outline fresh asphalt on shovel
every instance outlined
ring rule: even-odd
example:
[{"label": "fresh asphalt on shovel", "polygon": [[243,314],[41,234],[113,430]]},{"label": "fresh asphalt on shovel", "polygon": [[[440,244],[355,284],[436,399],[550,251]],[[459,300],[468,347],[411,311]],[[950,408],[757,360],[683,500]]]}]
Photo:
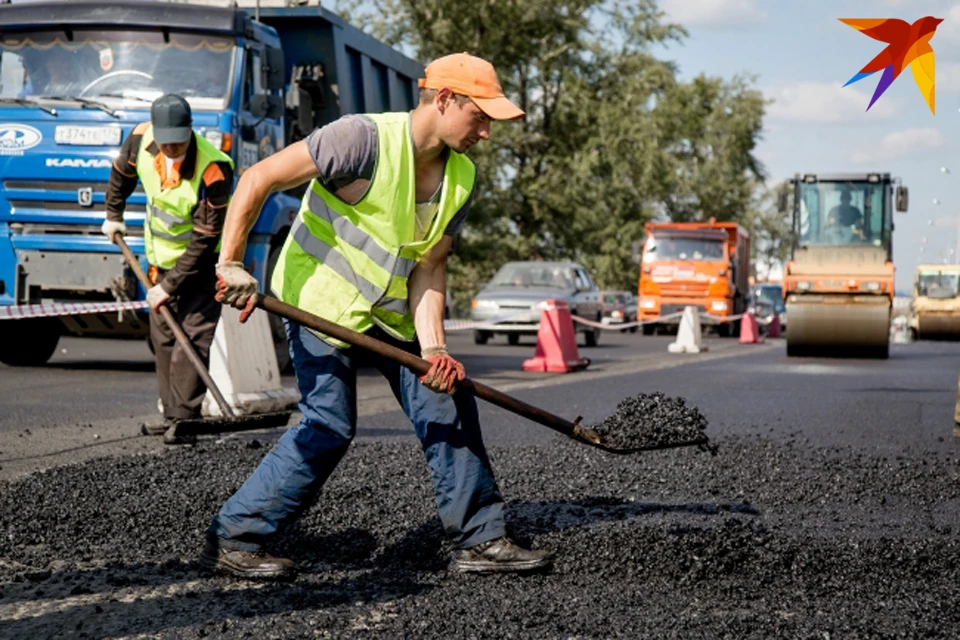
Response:
[{"label": "fresh asphalt on shovel", "polygon": [[[616,413],[592,428],[582,425],[580,417],[570,421],[496,390],[477,381],[467,378],[458,383],[458,388],[498,406],[563,434],[576,441],[615,454],[631,454],[646,451],[693,446],[716,453],[704,431],[708,423],[695,407],[687,407],[682,398],[668,398],[659,393],[628,398],[620,402]],[[340,326],[269,296],[257,295],[257,307],[352,345],[394,360],[423,376],[432,367],[428,361],[371,337]]]},{"label": "fresh asphalt on shovel", "polygon": [[[288,411],[243,415],[237,415],[224,397],[188,338],[168,307],[161,304],[158,313],[171,329],[178,343],[212,394],[222,414],[218,416],[178,421],[169,435],[181,438],[189,438],[194,435],[221,433],[277,427],[286,425],[292,413]],[[113,240],[119,247],[124,257],[146,291],[153,286],[135,256],[120,234],[115,234]]]}]

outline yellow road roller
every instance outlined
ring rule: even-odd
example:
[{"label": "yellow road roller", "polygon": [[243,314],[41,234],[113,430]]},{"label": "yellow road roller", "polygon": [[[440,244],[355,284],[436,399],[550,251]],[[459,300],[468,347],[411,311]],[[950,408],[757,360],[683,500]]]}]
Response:
[{"label": "yellow road roller", "polygon": [[960,340],[960,297],[958,297],[958,284],[960,284],[960,265],[927,264],[919,266],[916,273],[908,327],[914,339],[928,340],[935,339]]},{"label": "yellow road roller", "polygon": [[[891,307],[894,295],[894,268],[892,253],[893,210],[907,211],[908,190],[887,173],[842,174],[796,174],[791,184],[794,238],[791,258],[785,267],[783,291],[790,327],[786,336],[787,356],[821,355],[886,358],[889,353]],[[786,213],[791,198],[786,190],[780,196],[780,209]]]}]

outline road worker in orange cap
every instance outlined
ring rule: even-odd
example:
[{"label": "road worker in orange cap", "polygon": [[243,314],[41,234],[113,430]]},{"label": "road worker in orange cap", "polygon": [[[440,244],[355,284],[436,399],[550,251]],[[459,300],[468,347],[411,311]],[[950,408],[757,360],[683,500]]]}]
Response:
[{"label": "road worker in orange cap", "polygon": [[361,351],[291,321],[285,324],[301,395],[302,422],[289,430],[211,522],[200,561],[205,567],[247,578],[286,579],[296,575],[293,562],[268,554],[267,546],[278,529],[287,526],[307,508],[346,451],[355,434],[357,411],[356,371],[359,365],[373,365],[385,376],[420,440],[431,472],[440,519],[454,550],[450,568],[467,572],[532,571],[550,566],[553,553],[522,548],[507,537],[501,496],[484,446],[474,396],[456,388],[465,375],[464,366],[446,351],[444,324],[446,258],[469,210],[476,186],[476,168],[463,153],[489,136],[491,119],[518,119],[525,114],[505,97],[492,64],[463,52],[441,58],[426,67],[418,106],[412,112],[345,116],[253,166],[242,175],[228,210],[218,268],[218,300],[242,310],[243,321],[254,309],[259,285],[241,264],[247,236],[269,192],[289,189],[309,181],[300,211],[285,242],[270,285],[276,296],[313,314],[420,355],[433,365],[424,377],[379,355]]}]

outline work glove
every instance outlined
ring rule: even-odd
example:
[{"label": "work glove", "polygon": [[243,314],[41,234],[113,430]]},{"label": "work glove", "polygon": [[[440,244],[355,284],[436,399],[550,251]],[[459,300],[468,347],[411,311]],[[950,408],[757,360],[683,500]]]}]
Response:
[{"label": "work glove", "polygon": [[239,321],[244,324],[253,311],[257,302],[259,285],[256,279],[244,269],[243,263],[239,261],[230,261],[217,264],[216,268],[217,280],[217,292],[214,298],[220,302],[241,310]]},{"label": "work glove", "polygon": [[153,312],[159,312],[159,308],[163,305],[170,299],[171,295],[164,290],[161,285],[157,284],[150,288],[147,292],[147,301],[148,305]]},{"label": "work glove", "polygon": [[422,357],[433,365],[419,380],[428,388],[435,392],[452,394],[456,391],[456,383],[465,379],[465,368],[461,363],[449,355],[445,346],[429,347],[422,351]]},{"label": "work glove", "polygon": [[124,221],[115,221],[106,219],[101,226],[101,232],[113,243],[115,234],[119,234],[122,236],[126,234],[126,227]]}]

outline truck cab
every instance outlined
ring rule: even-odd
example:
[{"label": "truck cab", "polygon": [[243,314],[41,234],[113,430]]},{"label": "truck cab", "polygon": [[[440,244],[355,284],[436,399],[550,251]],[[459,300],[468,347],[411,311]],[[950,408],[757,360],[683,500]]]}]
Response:
[{"label": "truck cab", "polygon": [[[195,131],[233,158],[237,178],[249,167],[345,113],[412,109],[422,66],[350,26],[321,7],[272,8],[251,14],[243,9],[164,2],[59,2],[0,4],[0,218],[0,306],[125,301],[142,300],[145,296],[117,249],[100,231],[110,170],[121,145],[136,125],[149,120],[151,102],[164,93],[178,93],[191,104]],[[99,336],[146,336],[148,320],[144,311],[131,311],[6,320],[0,361],[10,364],[42,364],[51,356],[62,333]],[[271,194],[251,232],[244,261],[263,286],[299,206],[300,192]],[[140,188],[126,201],[127,242],[144,265],[143,228],[146,200]],[[281,324],[273,322],[281,368],[288,358]]]},{"label": "truck cab", "polygon": [[652,335],[660,325],[679,325],[679,315],[687,305],[697,307],[704,315],[703,324],[715,325],[720,335],[737,335],[739,323],[726,318],[742,313],[746,305],[749,273],[749,233],[737,223],[711,221],[698,223],[648,223],[640,269],[638,314],[645,334]]}]

